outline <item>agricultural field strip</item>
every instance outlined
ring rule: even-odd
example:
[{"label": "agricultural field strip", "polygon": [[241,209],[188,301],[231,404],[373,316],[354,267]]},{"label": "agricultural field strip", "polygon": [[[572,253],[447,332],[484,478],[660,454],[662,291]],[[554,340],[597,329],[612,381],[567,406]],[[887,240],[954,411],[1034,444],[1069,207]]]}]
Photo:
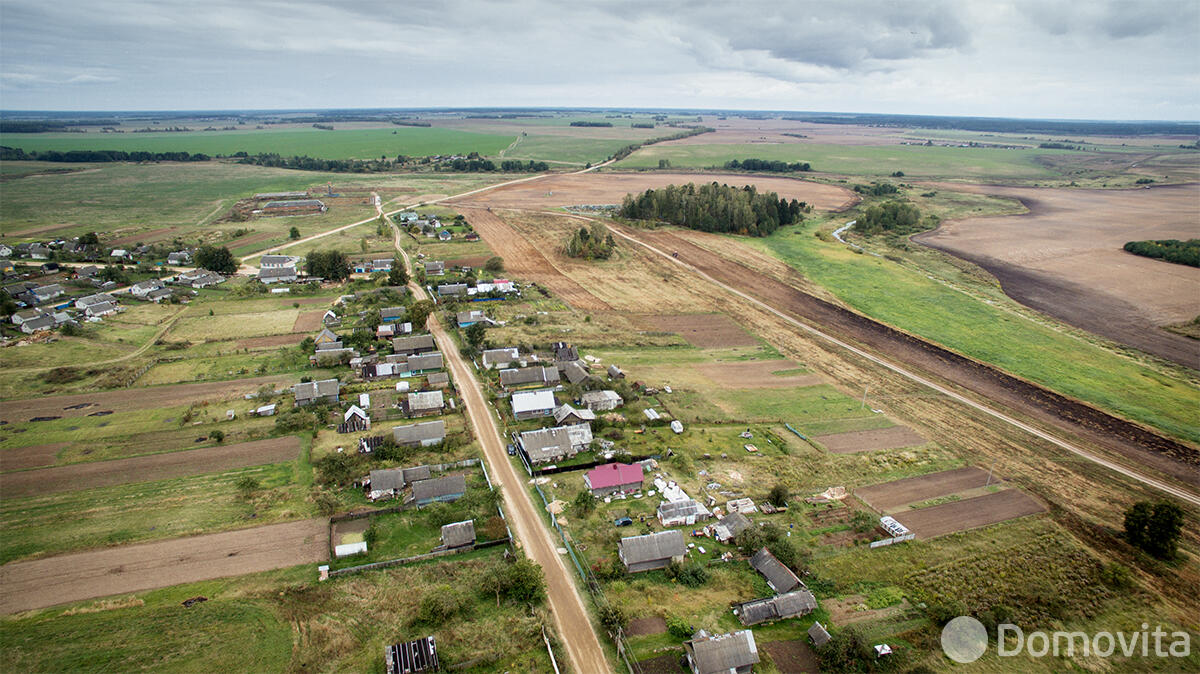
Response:
[{"label": "agricultural field strip", "polygon": [[[578,589],[543,521],[526,490],[522,489],[523,481],[508,460],[503,439],[484,399],[479,381],[455,348],[443,348],[449,370],[460,387],[459,391],[491,472],[493,482],[500,488],[510,523],[526,554],[543,568],[546,574],[547,594],[558,633],[568,653],[574,671],[584,673],[605,672],[607,661]],[[448,345],[454,343],[432,314],[427,324],[439,344]],[[401,231],[393,224],[395,246],[411,273],[411,261],[401,245]],[[410,287],[417,298],[426,298],[425,290],[412,281]]]},{"label": "agricultural field strip", "polygon": [[324,561],[328,558],[328,522],[324,519],[311,519],[213,534],[209,534],[11,563],[0,567],[0,614],[8,614],[93,598],[138,591]]},{"label": "agricultural field strip", "polygon": [[[612,227],[607,227],[611,232],[622,238],[647,249],[669,261],[691,271],[713,284],[759,307],[813,335],[935,391],[1088,460],[1154,488],[1175,496],[1195,506],[1200,506],[1200,497],[1194,493],[1114,462],[1020,421],[989,406],[971,399],[901,367],[883,358],[876,356],[813,327],[747,294],[719,281],[701,270],[651,245]],[[580,216],[554,213],[561,216],[592,222],[597,220]]]},{"label": "agricultural field strip", "polygon": [[1038,513],[1045,512],[1046,508],[1031,496],[1018,489],[1006,489],[997,492],[971,498],[898,513],[894,517],[921,538],[930,538],[941,535],[976,528]]},{"label": "agricultural field strip", "polygon": [[859,488],[854,491],[855,497],[880,512],[886,512],[896,507],[919,502],[984,486],[988,483],[989,473],[973,466],[928,474]]},{"label": "agricultural field strip", "polygon": [[105,461],[93,462],[0,474],[0,500],[40,494],[48,494],[188,476],[193,474],[219,472],[240,468],[294,460],[300,453],[300,441],[294,435],[280,438]]}]

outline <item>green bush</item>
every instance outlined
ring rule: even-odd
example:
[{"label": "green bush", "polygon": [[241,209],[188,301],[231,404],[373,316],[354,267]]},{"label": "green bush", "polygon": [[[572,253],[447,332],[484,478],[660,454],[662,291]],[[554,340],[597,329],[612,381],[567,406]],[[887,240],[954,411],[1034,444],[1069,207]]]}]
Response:
[{"label": "green bush", "polygon": [[691,638],[695,631],[687,621],[680,617],[673,614],[667,614],[665,620],[668,628],[668,632],[671,636],[681,640],[686,640]]}]

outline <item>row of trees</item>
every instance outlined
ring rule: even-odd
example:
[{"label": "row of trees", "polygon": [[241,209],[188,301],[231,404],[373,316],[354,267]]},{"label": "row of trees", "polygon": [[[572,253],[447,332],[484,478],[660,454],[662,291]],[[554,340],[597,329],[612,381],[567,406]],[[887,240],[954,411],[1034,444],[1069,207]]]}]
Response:
[{"label": "row of trees", "polygon": [[681,186],[673,185],[657,190],[648,190],[636,196],[627,194],[617,215],[632,219],[663,221],[672,224],[708,232],[722,232],[756,236],[768,236],[781,226],[801,222],[807,205],[794,199],[790,201],[779,197],[775,192],[758,193],[754,186],[739,188],[715,183],[696,185],[691,183]]},{"label": "row of trees", "polygon": [[211,160],[210,156],[202,153],[192,154],[185,152],[153,152],[137,151],[131,152],[111,150],[31,151],[27,153],[23,149],[4,146],[0,148],[0,160],[33,160],[63,163],[80,163],[84,162],[105,163],[116,162],[167,161],[190,162]]},{"label": "row of trees", "polygon": [[569,257],[582,258],[587,260],[608,259],[615,250],[615,242],[612,235],[606,231],[605,227],[599,223],[594,223],[589,227],[582,227],[572,234],[566,245],[565,251]]},{"label": "row of trees", "polygon": [[456,158],[442,164],[447,169],[459,172],[492,172],[496,171],[509,172],[537,172],[549,170],[549,165],[545,162],[531,160],[524,162],[517,160],[504,160],[498,165],[491,160],[479,158]]},{"label": "row of trees", "polygon": [[1184,241],[1170,239],[1172,240],[1152,240],[1127,242],[1124,246],[1125,251],[1138,255],[1167,261],[1178,264],[1200,267],[1200,239],[1191,239]]},{"label": "row of trees", "polygon": [[783,161],[749,158],[742,160],[732,160],[724,164],[725,169],[765,172],[791,172],[810,171],[812,166],[807,162],[800,162],[788,163]]}]

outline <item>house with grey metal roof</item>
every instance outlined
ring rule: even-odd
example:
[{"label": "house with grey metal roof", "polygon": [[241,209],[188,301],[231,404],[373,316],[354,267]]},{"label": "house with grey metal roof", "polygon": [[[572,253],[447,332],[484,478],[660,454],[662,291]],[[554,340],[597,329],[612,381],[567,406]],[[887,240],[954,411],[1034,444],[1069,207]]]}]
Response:
[{"label": "house with grey metal roof", "polygon": [[397,337],[392,340],[393,351],[395,354],[412,355],[433,351],[437,348],[432,334],[423,334],[403,337]]},{"label": "house with grey metal roof", "polygon": [[560,380],[558,369],[554,367],[535,366],[523,368],[513,368],[501,370],[499,376],[501,385],[507,388],[529,385],[533,384],[538,385],[557,384]]},{"label": "house with grey metal roof", "polygon": [[422,480],[413,483],[413,500],[418,506],[436,502],[451,502],[460,498],[465,494],[466,488],[465,477],[461,474],[432,479]]},{"label": "house with grey metal roof", "polygon": [[449,549],[469,547],[473,547],[476,541],[476,534],[473,520],[466,520],[468,521],[457,522],[445,525],[441,527],[441,537],[442,547]]},{"label": "house with grey metal roof", "polygon": [[484,369],[499,368],[506,368],[519,359],[519,353],[517,347],[507,347],[505,348],[491,349],[483,351],[481,358]]},{"label": "house with grey metal roof", "polygon": [[304,382],[294,385],[293,389],[296,406],[306,406],[310,404],[323,402],[330,403],[335,403],[339,401],[340,383],[336,378],[314,382]]},{"label": "house with grey metal roof", "polygon": [[734,612],[743,624],[749,626],[771,621],[806,615],[817,609],[818,603],[813,594],[802,585],[797,589],[787,593],[742,603],[735,606]]},{"label": "house with grey metal roof", "polygon": [[666,568],[672,561],[681,562],[686,554],[686,547],[682,533],[678,529],[637,536],[622,538],[618,546],[618,556],[630,573]]},{"label": "house with grey metal roof", "polygon": [[607,373],[610,378],[617,379],[625,378],[625,374],[619,367],[614,364],[610,364],[607,369]]},{"label": "house with grey metal roof", "polygon": [[720,542],[730,542],[739,534],[752,526],[751,521],[739,512],[731,512],[712,526],[714,527],[714,538]]},{"label": "house with grey metal roof", "polygon": [[749,560],[750,565],[763,575],[770,587],[777,593],[787,593],[802,583],[794,572],[777,559],[765,546],[755,553]]},{"label": "house with grey metal roof", "polygon": [[749,629],[720,635],[710,635],[701,629],[689,640],[684,642],[685,656],[693,674],[750,674],[753,668],[760,660],[753,634]]},{"label": "house with grey metal roof", "polygon": [[454,284],[442,284],[437,287],[437,294],[440,296],[466,296],[468,293],[468,286],[464,283],[456,283]]},{"label": "house with grey metal roof", "polygon": [[674,501],[665,501],[658,506],[656,514],[660,522],[665,526],[691,525],[709,519],[712,515],[710,511],[698,502],[692,499]]},{"label": "house with grey metal roof", "polygon": [[563,363],[559,363],[559,369],[570,384],[581,384],[587,380],[590,376],[588,370],[578,361],[571,361]]},{"label": "house with grey metal roof", "polygon": [[33,288],[30,293],[38,303],[45,302],[65,294],[60,284],[50,284]]},{"label": "house with grey metal roof", "polygon": [[579,452],[572,443],[570,434],[565,427],[555,427],[523,432],[518,435],[518,443],[531,464],[551,463],[575,456]]},{"label": "house with grey metal roof", "polygon": [[445,274],[445,265],[443,261],[425,261],[424,266],[425,272],[427,276],[439,276]]},{"label": "house with grey metal roof", "polygon": [[428,386],[430,387],[443,388],[449,385],[449,377],[448,373],[442,372],[434,372],[427,375],[426,380]]},{"label": "house with grey metal roof", "polygon": [[435,391],[409,393],[407,397],[406,411],[410,417],[424,416],[440,414],[445,405],[442,390],[433,390]]},{"label": "house with grey metal roof", "polygon": [[88,318],[98,317],[114,313],[120,310],[119,305],[113,300],[101,302],[87,306],[84,310],[85,314]]},{"label": "house with grey metal roof", "polygon": [[423,480],[429,480],[431,473],[430,467],[425,465],[408,468],[396,468],[373,470],[369,473],[368,478],[369,485],[368,498],[372,500],[399,495],[407,485]]},{"label": "house with grey metal roof", "polygon": [[831,637],[825,627],[818,622],[814,622],[807,633],[814,645],[819,647],[830,641]]},{"label": "house with grey metal roof", "polygon": [[594,412],[586,409],[578,410],[567,404],[563,404],[553,410],[553,415],[556,425],[572,425],[580,423],[588,423],[595,420],[596,416]]},{"label": "house with grey metal roof", "polygon": [[445,423],[441,419],[402,426],[393,427],[393,438],[397,445],[410,447],[415,446],[429,446],[438,444],[445,439]]},{"label": "house with grey metal roof", "polygon": [[615,391],[607,390],[602,391],[589,391],[582,394],[580,401],[584,406],[593,411],[604,411],[611,410],[623,404],[623,400]]},{"label": "house with grey metal roof", "polygon": [[510,404],[515,420],[528,420],[551,415],[556,405],[553,390],[547,389],[517,392],[510,397]]},{"label": "house with grey metal roof", "polygon": [[30,334],[43,330],[49,330],[54,328],[56,324],[52,315],[46,314],[42,314],[31,319],[23,321],[20,325],[20,329],[23,333]]},{"label": "house with grey metal roof", "polygon": [[258,276],[259,281],[265,284],[278,283],[291,283],[297,281],[298,277],[297,271],[295,267],[267,267],[265,266],[260,269]]},{"label": "house with grey metal roof", "polygon": [[436,352],[423,353],[409,356],[407,360],[407,372],[411,374],[417,374],[434,370],[439,370],[444,367],[443,357],[441,353]]}]

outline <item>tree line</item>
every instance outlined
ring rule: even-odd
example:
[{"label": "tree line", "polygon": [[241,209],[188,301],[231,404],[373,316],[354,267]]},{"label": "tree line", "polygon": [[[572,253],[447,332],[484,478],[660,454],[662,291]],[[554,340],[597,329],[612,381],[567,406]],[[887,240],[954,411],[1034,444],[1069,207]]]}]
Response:
[{"label": "tree line", "polygon": [[708,127],[694,126],[696,127],[686,127],[687,130],[667,136],[650,139],[645,141],[624,146],[616,151],[611,158],[615,160],[619,160],[623,159],[642,147],[652,144],[674,140],[679,140],[698,135],[715,131],[715,129]]},{"label": "tree line", "polygon": [[788,163],[783,161],[748,158],[743,160],[732,160],[725,163],[724,168],[728,169],[765,172],[791,172],[810,171],[812,166],[807,162],[800,162]]},{"label": "tree line", "polygon": [[1127,242],[1123,247],[1125,251],[1138,255],[1180,264],[1196,267],[1200,267],[1200,239],[1191,239],[1184,241],[1171,239],[1169,240],[1156,240],[1134,241]]},{"label": "tree line", "polygon": [[474,159],[460,159],[451,160],[441,165],[454,171],[463,172],[540,172],[549,170],[549,165],[545,162],[531,160],[524,162],[517,160],[503,160],[498,165],[491,160],[478,158]]},{"label": "tree line", "polygon": [[905,233],[912,231],[916,228],[921,219],[919,210],[911,204],[898,201],[890,201],[869,206],[857,220],[854,229],[859,232],[866,235],[877,234],[882,232]]},{"label": "tree line", "polygon": [[573,233],[566,245],[566,252],[569,257],[587,259],[585,260],[608,259],[615,250],[615,242],[612,235],[606,231],[605,227],[599,223],[594,223],[589,227],[581,227]]},{"label": "tree line", "polygon": [[618,214],[624,218],[660,221],[701,231],[731,233],[755,236],[767,236],[783,226],[800,222],[808,205],[794,199],[789,202],[773,192],[758,193],[754,185],[740,188],[714,183],[696,185],[691,183],[681,186],[671,185],[658,190],[650,189],[638,195],[626,195]]},{"label": "tree line", "polygon": [[203,153],[193,154],[186,152],[158,152],[106,150],[37,151],[25,152],[22,148],[0,147],[0,160],[16,161],[21,160],[32,160],[63,163],[78,163],[89,162],[94,163],[154,161],[173,161],[184,162],[207,161],[212,157]]},{"label": "tree line", "polygon": [[576,127],[611,127],[614,125],[610,122],[584,121],[572,121],[569,126]]}]

